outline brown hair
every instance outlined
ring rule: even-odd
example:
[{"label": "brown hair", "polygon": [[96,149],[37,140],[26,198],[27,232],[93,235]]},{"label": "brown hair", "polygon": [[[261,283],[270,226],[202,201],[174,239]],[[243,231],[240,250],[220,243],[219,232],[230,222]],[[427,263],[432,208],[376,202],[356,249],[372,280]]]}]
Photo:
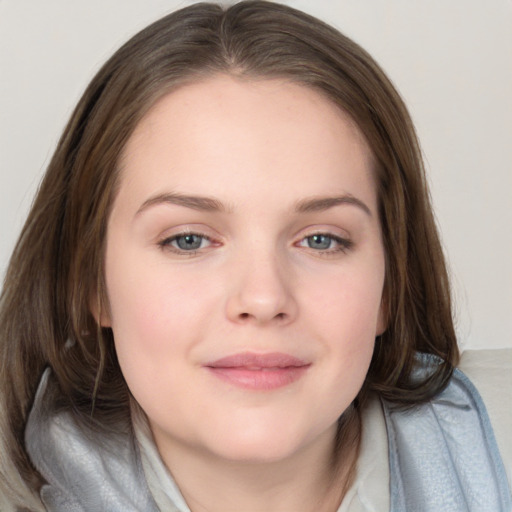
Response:
[{"label": "brown hair", "polygon": [[[412,122],[401,98],[381,69],[363,49],[328,25],[288,6],[262,1],[245,1],[225,9],[213,4],[195,4],[159,20],[132,38],[103,66],[84,93],[65,130],[44,178],[7,270],[0,306],[0,417],[1,451],[6,457],[0,468],[4,482],[14,482],[13,470],[18,470],[33,490],[39,483],[24,450],[23,430],[43,367],[50,366],[62,392],[63,400],[83,422],[91,421],[92,412],[99,428],[107,428],[115,418],[127,414],[129,393],[117,362],[110,330],[98,327],[89,309],[93,300],[105,308],[103,276],[103,253],[108,215],[116,192],[117,166],[123,148],[138,122],[158,99],[179,85],[219,72],[252,79],[283,77],[318,90],[351,116],[365,136],[374,156],[382,230],[386,254],[385,300],[389,328],[377,339],[374,355],[359,401],[370,391],[377,391],[382,397],[400,404],[410,404],[432,398],[446,383],[459,356],[452,321],[448,277],[430,203],[420,151]],[[444,360],[428,380],[414,384],[410,377],[417,351],[432,353]]]}]

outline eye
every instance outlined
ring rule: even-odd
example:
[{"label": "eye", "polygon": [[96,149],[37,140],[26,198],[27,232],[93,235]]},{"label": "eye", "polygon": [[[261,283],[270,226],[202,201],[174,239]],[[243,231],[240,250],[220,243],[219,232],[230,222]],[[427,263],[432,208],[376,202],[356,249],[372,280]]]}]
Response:
[{"label": "eye", "polygon": [[162,248],[169,248],[177,252],[187,252],[191,253],[207,247],[211,244],[211,240],[207,237],[203,235],[194,233],[181,233],[165,239],[158,243]]},{"label": "eye", "polygon": [[301,247],[312,249],[316,251],[321,251],[331,253],[348,250],[352,245],[351,241],[331,234],[317,233],[316,234],[310,235],[301,240],[298,245]]},{"label": "eye", "polygon": [[333,242],[334,242],[333,238],[327,235],[323,234],[315,234],[305,238],[306,243],[309,248],[321,250],[326,250],[332,248]]}]

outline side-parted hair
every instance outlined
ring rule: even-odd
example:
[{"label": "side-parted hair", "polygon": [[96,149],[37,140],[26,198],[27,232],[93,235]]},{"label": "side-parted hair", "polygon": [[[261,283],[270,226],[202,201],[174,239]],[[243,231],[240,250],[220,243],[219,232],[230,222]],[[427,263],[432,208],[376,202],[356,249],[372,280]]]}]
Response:
[{"label": "side-parted hair", "polygon": [[[0,303],[0,478],[11,493],[13,501],[24,506],[41,506],[34,494],[41,481],[29,462],[24,447],[24,427],[43,368],[50,366],[62,393],[62,407],[69,407],[82,422],[94,423],[98,429],[108,429],[116,420],[129,414],[129,392],[116,358],[111,330],[98,327],[90,308],[108,308],[104,282],[103,265],[108,217],[118,188],[119,159],[134,128],[158,99],[180,86],[221,73],[247,80],[281,78],[315,89],[353,118],[373,153],[379,212],[386,259],[384,302],[387,314],[387,330],[378,338],[367,378],[355,402],[360,405],[370,391],[403,406],[427,400],[444,388],[459,357],[453,325],[448,277],[430,202],[419,145],[408,111],[393,85],[370,56],[354,42],[317,19],[286,6],[264,1],[244,1],[227,8],[207,3],[195,4],[166,16],[134,36],[101,69],[89,85],[71,117],[46,172],[8,267]],[[434,354],[444,361],[428,380],[417,383],[410,379],[417,351]]]}]

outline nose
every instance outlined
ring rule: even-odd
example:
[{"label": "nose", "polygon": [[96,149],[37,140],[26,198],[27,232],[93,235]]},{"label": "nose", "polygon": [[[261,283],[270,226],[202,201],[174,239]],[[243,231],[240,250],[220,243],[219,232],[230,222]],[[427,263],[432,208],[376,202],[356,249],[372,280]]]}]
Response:
[{"label": "nose", "polygon": [[230,321],[237,323],[267,324],[272,323],[284,325],[293,321],[297,314],[298,307],[293,288],[293,276],[291,271],[284,262],[279,262],[275,254],[266,255],[257,257],[253,257],[230,268],[229,289],[229,294],[226,305],[226,314]]}]

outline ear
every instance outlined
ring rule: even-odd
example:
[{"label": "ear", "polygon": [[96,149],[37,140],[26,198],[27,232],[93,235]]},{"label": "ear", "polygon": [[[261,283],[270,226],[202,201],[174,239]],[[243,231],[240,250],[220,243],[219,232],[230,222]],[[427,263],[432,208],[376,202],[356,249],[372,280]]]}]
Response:
[{"label": "ear", "polygon": [[90,311],[98,325],[108,328],[111,327],[111,319],[108,306],[108,301],[104,300],[101,293],[96,291],[90,295],[92,295],[90,302]]},{"label": "ear", "polygon": [[379,310],[375,335],[376,337],[382,335],[386,330],[388,326],[389,316],[388,301],[386,297],[386,293],[384,291],[383,293]]}]

